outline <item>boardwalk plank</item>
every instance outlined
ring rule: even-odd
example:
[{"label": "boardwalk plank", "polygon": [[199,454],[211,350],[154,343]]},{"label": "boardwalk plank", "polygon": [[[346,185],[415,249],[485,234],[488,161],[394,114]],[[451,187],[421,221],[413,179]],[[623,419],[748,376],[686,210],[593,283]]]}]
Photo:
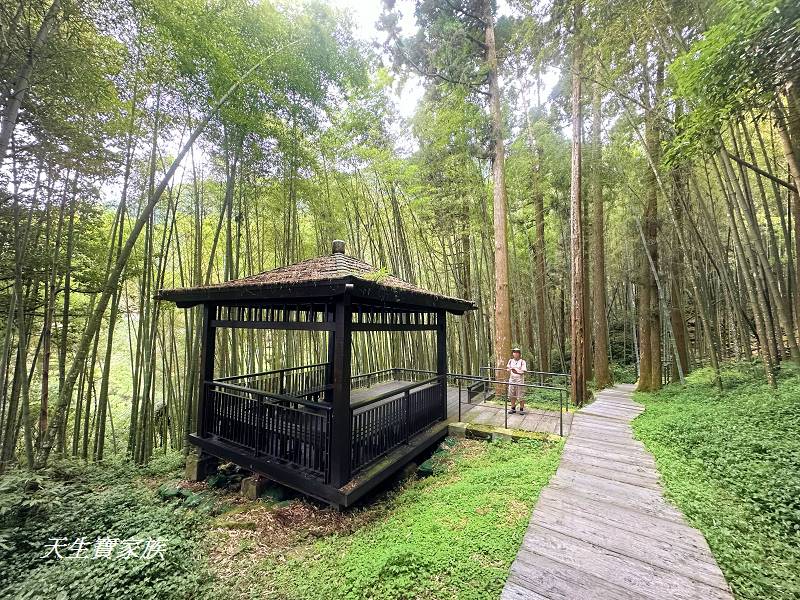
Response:
[{"label": "boardwalk plank", "polygon": [[513,583],[509,583],[505,587],[502,593],[501,600],[552,600],[552,597],[539,594],[529,587],[525,587]]},{"label": "boardwalk plank", "polygon": [[[550,600],[562,599],[577,600],[592,600],[600,598],[610,600],[634,600],[642,597],[627,589],[610,583],[600,578],[582,571],[564,563],[539,554],[527,554],[511,567],[516,583],[512,583],[513,588],[507,593],[508,585],[502,594],[500,600],[519,600],[544,597]],[[525,595],[525,591],[532,592],[531,596]]]},{"label": "boardwalk plank", "polygon": [[[560,479],[561,468],[549,484],[558,489],[576,491],[594,500],[599,500],[625,507],[635,507],[640,511],[656,517],[683,522],[683,518],[681,513],[656,494],[652,493],[647,494],[643,488],[638,488],[639,492],[628,496],[624,490],[608,485],[599,478],[592,482],[572,477],[568,473]],[[627,491],[632,491],[633,486],[627,486]],[[620,486],[627,485],[620,482]]]},{"label": "boardwalk plank", "polygon": [[653,462],[647,462],[643,457],[640,461],[629,455],[619,455],[617,457],[604,453],[598,454],[579,447],[571,447],[567,459],[582,464],[592,466],[596,466],[603,469],[610,469],[652,478],[658,482],[660,476]]},{"label": "boardwalk plank", "polygon": [[623,531],[599,522],[587,516],[563,512],[553,508],[542,507],[538,512],[537,524],[556,532],[568,531],[570,537],[598,546],[632,559],[646,563],[656,568],[672,571],[703,583],[725,589],[726,584],[715,562],[710,562],[705,552],[677,547],[666,540],[658,540],[628,531]]},{"label": "boardwalk plank", "polygon": [[578,443],[571,439],[567,445],[571,455],[579,456],[581,461],[593,458],[603,459],[616,462],[649,469],[656,470],[656,465],[654,459],[650,456],[642,452],[637,453],[632,451],[624,452],[617,452],[601,449]]},{"label": "boardwalk plank", "polygon": [[730,600],[731,595],[725,590],[699,582],[683,575],[655,567],[635,558],[630,558],[598,545],[556,532],[536,524],[529,528],[530,535],[523,540],[523,548],[533,553],[561,561],[570,566],[643,596],[664,599],[687,600]]},{"label": "boardwalk plank", "polygon": [[562,460],[561,464],[572,471],[595,475],[610,481],[618,481],[658,491],[660,488],[657,475],[645,472],[637,472],[628,468],[620,468],[614,463],[606,463],[607,466],[601,466],[596,462],[593,464],[586,461],[566,460]]},{"label": "boardwalk plank", "polygon": [[657,540],[668,539],[674,545],[709,552],[707,542],[700,532],[686,525],[684,521],[677,522],[669,519],[664,519],[643,513],[630,508],[599,501],[594,501],[574,491],[567,495],[561,490],[547,488],[540,495],[539,503],[543,506],[551,506],[563,512],[573,513],[577,515],[588,515],[597,522],[604,523],[623,531],[638,533]]},{"label": "boardwalk plank", "polygon": [[631,386],[616,386],[598,394],[594,402],[575,414],[559,468],[540,496],[502,595],[505,600],[606,598],[621,600],[636,598],[689,600],[702,599],[733,600],[730,590],[702,534],[688,525],[681,512],[664,500],[654,459],[641,442],[634,439],[630,423],[644,408],[630,400]]}]

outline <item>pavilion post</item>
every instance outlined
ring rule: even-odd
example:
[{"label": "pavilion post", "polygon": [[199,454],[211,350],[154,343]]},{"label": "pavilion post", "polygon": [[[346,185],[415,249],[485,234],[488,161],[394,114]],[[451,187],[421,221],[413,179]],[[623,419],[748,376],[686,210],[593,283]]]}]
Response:
[{"label": "pavilion post", "polygon": [[342,487],[351,479],[352,422],[350,399],[351,346],[352,334],[352,311],[350,291],[353,284],[346,284],[345,292],[336,304],[335,319],[335,326],[333,334],[333,392],[331,438],[330,475],[331,483],[336,487]]},{"label": "pavilion post", "polygon": [[[325,382],[326,386],[330,386],[333,382],[333,373],[335,354],[335,331],[327,331],[327,363],[325,369]],[[336,315],[335,306],[326,305],[325,314],[326,321],[336,323]],[[324,393],[325,400],[330,402],[332,391],[329,387]]]},{"label": "pavilion post", "polygon": [[447,420],[447,380],[446,376],[448,371],[447,358],[446,316],[446,312],[440,309],[437,313],[436,323],[437,341],[437,375],[446,377],[440,379],[440,388],[442,412],[442,419]]},{"label": "pavilion post", "polygon": [[202,305],[203,309],[203,317],[202,342],[200,362],[197,410],[197,434],[202,437],[206,435],[207,429],[207,390],[206,381],[212,381],[214,377],[214,367],[216,344],[216,329],[212,323],[216,318],[216,305],[207,303]]}]

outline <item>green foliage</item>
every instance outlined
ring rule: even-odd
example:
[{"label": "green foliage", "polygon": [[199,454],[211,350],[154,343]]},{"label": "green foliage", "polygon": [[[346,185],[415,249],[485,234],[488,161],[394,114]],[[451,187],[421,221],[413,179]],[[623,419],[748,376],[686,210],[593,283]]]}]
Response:
[{"label": "green foliage", "polygon": [[610,366],[611,368],[613,381],[617,383],[627,383],[631,384],[636,383],[638,377],[635,364],[623,364],[614,362]]},{"label": "green foliage", "polygon": [[[200,597],[207,586],[208,578],[198,552],[202,526],[206,518],[204,512],[191,510],[191,497],[184,502],[171,501],[169,494],[157,494],[144,484],[142,476],[172,474],[181,457],[175,454],[153,461],[147,469],[137,469],[126,462],[87,467],[73,463],[60,463],[42,475],[19,472],[6,474],[0,481],[0,576],[3,582],[0,598],[56,598],[61,593],[70,598],[101,599],[116,597],[147,599]],[[86,539],[89,556],[92,542],[99,538],[138,539],[161,539],[164,545],[164,558],[156,557],[149,559],[42,558],[52,538],[67,538],[69,544],[82,537]],[[63,557],[72,554],[62,548]]]},{"label": "green foliage", "polygon": [[496,597],[502,589],[539,492],[554,473],[560,456],[561,444],[536,441],[509,443],[465,442],[457,443],[452,451],[437,455],[433,460],[433,476],[413,481],[390,503],[385,517],[365,526],[349,536],[336,536],[318,541],[284,562],[266,562],[254,576],[257,581],[266,578],[288,598],[409,598],[425,596],[431,598],[479,598]]},{"label": "green foliage", "polygon": [[762,374],[752,364],[727,367],[722,375],[726,390],[721,394],[715,391],[711,369],[702,369],[689,375],[686,387],[669,386],[657,394],[638,394],[636,399],[646,404],[647,410],[633,422],[636,434],[655,455],[668,495],[705,535],[715,556],[738,598],[759,599],[787,599],[800,597],[800,419],[800,372],[785,373],[776,391],[762,382]]},{"label": "green foliage", "polygon": [[669,163],[693,155],[699,150],[717,147],[716,137],[732,118],[751,111],[765,111],[774,102],[775,92],[798,75],[797,66],[800,55],[800,6],[793,0],[727,0],[716,7],[717,22],[671,64],[670,71],[676,83],[676,95],[689,101],[692,110],[680,118],[677,129],[679,133],[671,142],[665,158]]}]

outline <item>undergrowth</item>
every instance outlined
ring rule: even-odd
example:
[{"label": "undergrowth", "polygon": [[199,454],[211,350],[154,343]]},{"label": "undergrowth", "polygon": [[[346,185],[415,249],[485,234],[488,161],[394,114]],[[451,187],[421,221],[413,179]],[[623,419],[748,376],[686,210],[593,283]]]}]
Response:
[{"label": "undergrowth", "polygon": [[636,364],[624,364],[616,362],[611,362],[610,367],[613,381],[616,383],[623,383],[632,384],[636,383],[638,377],[637,375]]},{"label": "undergrowth", "polygon": [[[373,509],[379,516],[351,532],[309,540],[287,552],[266,558],[247,575],[247,584],[229,592],[236,597],[387,599],[414,598],[497,598],[501,592],[539,493],[556,470],[562,442],[529,441],[497,443],[460,440],[453,450],[435,458],[434,476],[412,480],[400,492]],[[235,573],[232,578],[241,582],[242,573]]]},{"label": "undergrowth", "polygon": [[[309,501],[269,495],[255,502],[243,500],[222,474],[210,477],[206,485],[180,483],[181,455],[168,455],[141,469],[123,461],[86,466],[75,462],[55,464],[45,472],[8,472],[0,480],[0,598],[28,599],[41,598],[96,600],[112,598],[151,599],[300,598],[495,598],[501,591],[539,493],[556,469],[563,442],[531,441],[492,443],[449,439],[427,464],[432,476],[414,476],[356,508],[338,512]],[[93,542],[105,537],[119,540],[158,539],[163,545],[163,558],[93,558]],[[61,551],[65,558],[44,557],[54,537],[66,540]],[[84,555],[74,558],[74,541],[85,539]]]},{"label": "undergrowth", "polygon": [[728,365],[723,372],[724,390],[721,394],[714,388],[711,369],[702,369],[688,375],[686,386],[672,385],[655,394],[637,394],[636,399],[646,405],[646,411],[634,421],[635,433],[655,456],[669,497],[682,509],[691,523],[703,532],[737,599],[800,599],[800,413],[800,372],[785,365],[776,391],[764,382],[763,373],[752,365]]},{"label": "undergrowth", "polygon": [[[165,500],[149,483],[171,477],[176,480],[183,457],[177,453],[155,460],[145,469],[121,462],[87,467],[75,462],[57,464],[46,471],[34,473],[20,471],[6,474],[0,480],[0,598],[106,599],[111,598],[159,599],[198,598],[209,585],[199,542],[207,513],[199,501],[188,507],[182,502]],[[93,544],[99,538],[145,541],[133,547],[142,556],[147,539],[161,541],[163,558],[154,549],[152,558],[120,558],[123,544],[116,544],[111,558],[95,558]],[[55,537],[65,539],[58,553],[65,557],[61,560],[52,552],[46,557]],[[83,537],[85,544],[74,544]]]}]

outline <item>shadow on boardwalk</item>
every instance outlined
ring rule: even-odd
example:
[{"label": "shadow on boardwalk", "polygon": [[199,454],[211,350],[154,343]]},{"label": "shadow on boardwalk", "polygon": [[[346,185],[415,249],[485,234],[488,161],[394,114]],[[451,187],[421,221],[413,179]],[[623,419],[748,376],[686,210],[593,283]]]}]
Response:
[{"label": "shadow on boardwalk", "polygon": [[630,422],[644,408],[631,400],[632,386],[619,385],[599,393],[592,404],[575,414],[558,471],[540,496],[501,597],[505,600],[571,599],[732,599],[729,588],[702,534],[687,524],[682,514],[663,498],[654,459],[641,443],[633,438]]}]

